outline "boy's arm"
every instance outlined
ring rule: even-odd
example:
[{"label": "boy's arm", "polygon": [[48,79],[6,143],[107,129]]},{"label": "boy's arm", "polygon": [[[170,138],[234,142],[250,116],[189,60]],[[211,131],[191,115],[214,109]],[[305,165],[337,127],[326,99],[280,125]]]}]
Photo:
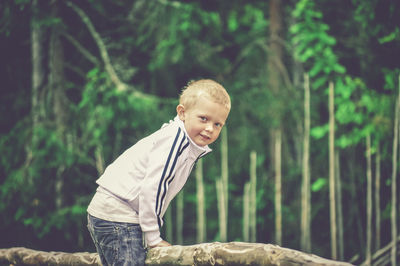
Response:
[{"label": "boy's arm", "polygon": [[176,172],[176,162],[179,155],[188,140],[182,130],[178,128],[171,133],[169,132],[161,136],[155,141],[149,154],[146,173],[145,177],[142,183],[141,191],[139,197],[139,218],[142,231],[144,232],[147,245],[151,247],[164,243],[160,235],[160,228],[163,223],[161,215],[164,208],[165,200],[169,184]]}]

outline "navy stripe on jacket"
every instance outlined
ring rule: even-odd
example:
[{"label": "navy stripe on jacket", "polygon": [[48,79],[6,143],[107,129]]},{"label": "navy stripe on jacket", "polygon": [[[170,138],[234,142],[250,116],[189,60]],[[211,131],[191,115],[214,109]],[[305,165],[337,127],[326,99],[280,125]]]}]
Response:
[{"label": "navy stripe on jacket", "polygon": [[[189,141],[185,133],[179,127],[175,138],[162,173],[162,174],[158,188],[156,200],[156,211],[158,222],[159,227],[161,227],[161,220],[160,216],[162,211],[163,204],[165,199],[169,184],[174,180],[175,175],[172,175],[174,172],[178,158],[182,153],[189,145]],[[179,141],[180,137],[181,139],[180,144]]]}]

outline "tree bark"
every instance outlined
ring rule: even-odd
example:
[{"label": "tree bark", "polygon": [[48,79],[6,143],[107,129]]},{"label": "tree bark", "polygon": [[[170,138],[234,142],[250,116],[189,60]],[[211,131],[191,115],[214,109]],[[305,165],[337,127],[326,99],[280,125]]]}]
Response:
[{"label": "tree bark", "polygon": [[343,214],[342,193],[342,186],[340,170],[340,156],[338,151],[336,151],[335,154],[335,175],[336,181],[337,205],[337,213],[338,235],[338,260],[343,260],[344,258],[344,238],[343,234],[344,230],[343,221]]},{"label": "tree bark", "polygon": [[[391,261],[391,257],[392,247],[394,243],[393,242],[389,242],[386,246],[376,251],[371,257],[371,261],[367,263],[367,261],[366,261],[359,265],[364,266],[372,265],[374,266],[389,265]],[[399,245],[400,241],[400,236],[397,236],[396,245]],[[400,251],[398,248],[397,251],[397,255],[400,255]]]},{"label": "tree bark", "polygon": [[228,231],[227,232],[228,226],[228,204],[229,192],[228,187],[229,183],[228,178],[229,174],[228,169],[228,144],[227,127],[223,127],[221,134],[221,178],[217,180],[217,194],[219,209],[219,221],[220,241],[225,242],[227,241]]},{"label": "tree bark", "polygon": [[[146,265],[266,265],[275,266],[281,265],[289,266],[306,265],[313,266],[322,265],[351,266],[349,263],[330,260],[311,254],[304,253],[296,250],[280,247],[276,245],[268,244],[235,242],[227,243],[206,243],[190,246],[175,246],[150,249],[147,255]],[[89,253],[85,252],[75,253],[53,252],[46,252],[23,248],[12,248],[8,249],[0,249],[0,265],[24,265],[28,266],[39,265],[56,265],[60,266],[75,265],[101,265],[100,259],[96,253]]]},{"label": "tree bark", "polygon": [[95,161],[96,167],[98,174],[98,176],[100,176],[104,173],[105,167],[105,165],[103,153],[103,147],[101,143],[99,143],[96,148],[95,151]]},{"label": "tree bark", "polygon": [[165,248],[156,248],[149,251],[146,263],[149,265],[272,265],[284,265],[288,266],[303,265],[352,265],[348,263],[329,260],[313,255],[290,249],[280,247],[276,245],[254,243],[232,242],[230,243],[208,243],[191,246],[176,246]]},{"label": "tree bark", "polygon": [[225,202],[226,214],[225,212],[226,219],[228,219],[228,215],[229,189],[229,177],[228,156],[228,139],[227,128],[226,126],[222,129],[221,136],[221,175],[224,187],[225,198]]},{"label": "tree bark", "polygon": [[31,22],[31,34],[32,72],[32,89],[31,104],[32,126],[32,143],[36,143],[36,136],[35,129],[39,123],[40,113],[40,102],[39,97],[41,88],[44,84],[45,70],[44,72],[43,55],[44,57],[42,43],[43,31],[36,20],[37,18],[37,13],[39,9],[38,2],[37,0],[32,1],[32,8],[33,18]]},{"label": "tree bark", "polygon": [[279,67],[278,65],[282,64],[282,60],[283,48],[281,40],[282,28],[282,21],[281,0],[271,0],[269,7],[270,27],[269,25],[270,33],[270,52],[268,55],[268,65],[269,81],[271,89],[275,95],[278,95],[281,88],[282,82],[281,76],[282,76],[279,72]]},{"label": "tree bark", "polygon": [[250,225],[249,227],[250,221],[250,213],[249,215],[250,211],[250,182],[246,182],[244,187],[243,200],[243,239],[245,242],[249,242],[250,238]]},{"label": "tree bark", "polygon": [[197,163],[195,175],[196,175],[197,200],[197,243],[202,243],[206,241],[206,217],[205,196],[204,188],[203,171],[203,161],[200,159]]},{"label": "tree bark", "polygon": [[396,264],[396,259],[397,249],[396,245],[397,233],[397,208],[396,210],[397,202],[397,157],[398,147],[399,127],[399,123],[400,101],[400,74],[399,77],[399,90],[397,99],[395,103],[394,128],[393,144],[392,163],[392,178],[391,191],[392,195],[391,200],[391,235],[393,244],[391,254],[391,262],[393,266],[397,265]]},{"label": "tree bark", "polygon": [[331,81],[329,84],[329,189],[330,215],[331,237],[331,253],[332,259],[337,259],[337,236],[336,215],[335,179],[335,155],[334,146],[335,134],[334,129],[335,125],[334,102],[334,86]]},{"label": "tree bark", "polygon": [[250,226],[250,242],[256,242],[257,230],[257,179],[256,170],[257,164],[256,166],[257,156],[256,151],[252,151],[250,154],[250,206],[249,210],[250,214],[250,220],[249,218]]},{"label": "tree bark", "polygon": [[366,146],[367,168],[366,170],[367,174],[367,195],[366,204],[367,209],[366,214],[367,212],[366,233],[366,237],[367,241],[366,246],[366,258],[367,264],[369,264],[371,260],[371,256],[372,236],[372,176],[371,149],[371,141],[370,134],[368,134],[366,138]]},{"label": "tree bark", "polygon": [[[282,17],[281,0],[271,0],[269,3],[269,16],[270,20],[269,31],[269,49],[267,65],[268,73],[268,84],[273,96],[279,104],[282,100],[283,76],[283,72],[279,71],[283,63],[283,47],[281,35],[282,35]],[[282,244],[282,217],[281,208],[282,210],[281,201],[281,155],[282,131],[282,112],[280,109],[280,104],[275,106],[276,118],[275,125],[271,132],[274,137],[273,142],[275,146],[274,148],[275,166],[274,164],[275,176],[275,236],[277,244]]]},{"label": "tree bark", "polygon": [[[65,89],[64,58],[64,48],[60,38],[60,27],[54,24],[51,30],[49,50],[49,75],[48,80],[49,82],[48,86],[53,96],[52,101],[53,112],[57,133],[60,140],[67,146],[67,134],[66,130],[68,122],[67,116],[69,112],[68,107],[67,98],[65,94]],[[63,176],[65,168],[64,163],[58,167],[56,176],[55,177],[55,204],[57,209],[61,209],[64,203],[63,194],[64,180]],[[55,2],[52,6],[52,16],[57,17],[59,14],[59,2]]]},{"label": "tree bark", "polygon": [[381,162],[380,148],[379,141],[378,141],[376,150],[375,165],[376,165],[375,170],[375,207],[376,211],[375,220],[375,244],[376,242],[375,250],[376,250],[380,249],[381,243],[381,212],[380,202],[381,178]]},{"label": "tree bark", "polygon": [[281,150],[282,142],[281,135],[282,133],[280,129],[275,132],[275,232],[276,236],[275,240],[277,245],[282,245],[282,183],[281,162]]},{"label": "tree bark", "polygon": [[226,226],[227,222],[226,220],[227,218],[225,214],[226,212],[225,207],[226,209],[225,200],[225,196],[223,182],[221,178],[217,178],[216,181],[217,202],[218,206],[218,211],[219,227],[220,241],[225,242],[227,238],[227,230]]},{"label": "tree bark", "polygon": [[310,132],[310,94],[309,79],[308,75],[304,75],[304,119],[303,154],[303,171],[302,176],[303,180],[302,184],[301,203],[301,250],[307,252],[311,252],[311,218],[310,220],[311,210],[310,173],[309,168],[310,163],[309,160],[309,154]]},{"label": "tree bark", "polygon": [[0,265],[32,266],[39,265],[57,266],[88,265],[101,266],[101,262],[99,257],[97,253],[92,253],[84,252],[76,253],[54,252],[47,252],[34,250],[21,247],[16,247],[14,248],[4,249],[0,249]]},{"label": "tree bark", "polygon": [[118,91],[122,91],[126,89],[126,84],[121,81],[119,77],[115,71],[110,59],[107,49],[102,39],[89,18],[82,9],[81,9],[76,5],[71,2],[67,1],[67,5],[73,9],[76,12],[88,29],[100,51],[100,55],[104,63],[105,70],[106,70],[110,77],[110,78],[115,85]]},{"label": "tree bark", "polygon": [[89,61],[94,65],[100,65],[100,61],[88,50],[82,45],[71,35],[65,32],[63,32],[63,37],[71,43],[76,49],[79,52]]}]

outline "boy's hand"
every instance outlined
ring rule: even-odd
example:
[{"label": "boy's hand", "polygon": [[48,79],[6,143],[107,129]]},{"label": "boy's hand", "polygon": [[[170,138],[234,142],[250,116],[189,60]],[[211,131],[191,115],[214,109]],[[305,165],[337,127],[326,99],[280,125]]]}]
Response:
[{"label": "boy's hand", "polygon": [[171,244],[163,240],[161,242],[156,245],[152,246],[149,246],[149,248],[162,247],[166,247],[171,246]]}]

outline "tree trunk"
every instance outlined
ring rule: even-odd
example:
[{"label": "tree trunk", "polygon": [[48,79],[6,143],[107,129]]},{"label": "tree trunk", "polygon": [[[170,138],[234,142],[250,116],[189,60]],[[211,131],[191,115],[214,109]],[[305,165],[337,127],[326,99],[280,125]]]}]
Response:
[{"label": "tree trunk", "polygon": [[250,154],[250,206],[249,210],[250,216],[249,223],[250,221],[250,242],[256,242],[257,230],[257,178],[256,171],[257,163],[256,165],[257,157],[256,151],[252,151]]},{"label": "tree trunk", "polygon": [[39,10],[38,1],[34,0],[32,3],[32,8],[33,18],[31,22],[31,37],[32,69],[32,90],[31,103],[32,125],[32,144],[36,143],[36,136],[35,129],[39,123],[40,113],[40,102],[39,98],[40,92],[44,84],[44,78],[45,74],[43,60],[44,55],[43,52],[42,37],[43,39],[43,31],[39,24],[36,20],[37,20],[37,13]]},{"label": "tree trunk", "polygon": [[281,149],[282,143],[281,134],[281,130],[277,130],[275,133],[275,230],[276,238],[275,240],[277,245],[282,245],[282,188],[281,159]]},{"label": "tree trunk", "polygon": [[372,236],[372,176],[371,149],[371,141],[370,134],[368,134],[366,138],[366,146],[367,168],[366,170],[367,174],[367,194],[366,205],[367,209],[366,214],[367,212],[366,233],[366,237],[367,241],[366,246],[366,258],[367,264],[369,264],[371,260],[371,256]]},{"label": "tree trunk", "polygon": [[301,250],[307,252],[311,252],[311,217],[310,219],[311,211],[310,172],[309,167],[310,164],[309,159],[309,153],[310,131],[310,94],[309,79],[308,75],[304,75],[304,128],[303,151],[303,171],[302,176],[303,182],[302,182],[301,205]]},{"label": "tree trunk", "polygon": [[[66,136],[67,118],[68,113],[64,83],[65,85],[64,66],[64,49],[60,37],[60,26],[54,25],[51,30],[49,53],[49,87],[53,95],[53,111],[57,134],[62,143],[66,144],[67,140]],[[64,183],[63,176],[65,168],[64,164],[57,169],[55,184],[55,191],[56,199],[55,197],[56,208],[59,209],[63,206],[63,189]],[[52,6],[52,15],[57,18],[59,11],[59,3],[55,2]]]},{"label": "tree trunk", "polygon": [[99,143],[96,148],[95,151],[95,161],[96,167],[98,174],[98,176],[100,176],[104,173],[105,167],[105,165],[103,153],[103,147],[101,143]]},{"label": "tree trunk", "polygon": [[250,183],[248,182],[247,181],[244,187],[243,204],[243,239],[245,242],[249,242],[250,240],[250,225],[249,227],[250,221],[250,196]]},{"label": "tree trunk", "polygon": [[27,266],[44,265],[55,266],[86,265],[101,266],[101,262],[99,257],[97,253],[80,252],[78,253],[52,252],[47,252],[34,250],[21,247],[15,247],[17,248],[0,249],[0,265],[10,265]]},{"label": "tree trunk", "polygon": [[397,162],[398,141],[399,129],[399,123],[400,101],[400,75],[399,78],[399,85],[398,83],[399,88],[398,97],[395,104],[394,129],[393,145],[392,164],[392,177],[391,192],[392,196],[391,201],[391,233],[393,246],[392,247],[391,258],[391,262],[393,266],[397,265],[396,264],[396,257],[397,249],[396,245],[397,233],[397,208],[396,210],[397,202]]},{"label": "tree trunk", "polygon": [[73,3],[67,0],[67,5],[73,9],[77,14],[88,29],[100,51],[100,55],[103,61],[105,69],[107,72],[111,80],[116,86],[117,90],[122,91],[126,89],[127,85],[121,81],[114,68],[112,64],[106,47],[101,37],[97,31],[89,18],[82,9]]},{"label": "tree trunk", "polygon": [[337,210],[338,232],[338,259],[343,261],[344,257],[344,238],[343,233],[344,229],[343,222],[343,217],[342,196],[342,187],[341,183],[340,164],[340,158],[339,153],[340,152],[336,151],[335,156],[335,175],[336,181],[337,205]]},{"label": "tree trunk", "polygon": [[164,248],[154,248],[149,251],[146,261],[146,265],[269,265],[273,266],[284,265],[288,266],[303,265],[317,266],[318,265],[338,265],[336,266],[352,265],[348,263],[329,260],[313,255],[290,249],[269,244],[232,242],[230,243],[208,243],[191,246],[176,246]]},{"label": "tree trunk", "polygon": [[[343,262],[333,261],[311,254],[303,253],[299,251],[268,244],[238,242],[224,243],[206,243],[190,246],[175,246],[150,249],[147,254],[146,265],[209,265],[265,265],[276,266],[280,265],[291,266],[304,265],[315,266],[319,265],[334,266],[350,266],[351,264]],[[99,257],[96,253],[90,253],[84,252],[76,253],[54,252],[46,252],[33,250],[25,248],[12,248],[8,249],[0,249],[0,265],[19,265],[23,266],[44,265],[56,265],[60,266],[75,265],[93,265],[100,266],[101,264]]]},{"label": "tree trunk", "polygon": [[336,208],[335,185],[335,153],[334,142],[335,138],[334,129],[335,125],[334,104],[334,87],[332,82],[329,83],[329,189],[330,215],[331,237],[331,253],[332,259],[337,259],[337,236],[336,215]]},{"label": "tree trunk", "polygon": [[217,195],[219,224],[219,232],[220,236],[219,237],[221,242],[226,242],[227,237],[226,232],[227,234],[227,227],[226,229],[227,222],[226,220],[227,218],[225,214],[226,212],[225,207],[226,209],[225,200],[225,192],[222,179],[217,177],[216,182],[216,189]]},{"label": "tree trunk", "polygon": [[196,174],[197,200],[197,243],[202,243],[206,241],[206,217],[205,196],[204,190],[203,171],[203,161],[200,159],[197,164],[196,169],[195,176]]},{"label": "tree trunk", "polygon": [[[372,265],[375,266],[388,265],[391,263],[392,251],[393,242],[389,242],[386,246],[376,251],[371,257],[371,261],[367,263],[367,261],[365,261],[361,264],[359,265],[364,266]],[[400,236],[397,236],[396,245],[399,245],[400,241]],[[398,248],[397,251],[397,256],[400,255],[400,251]]]},{"label": "tree trunk", "polygon": [[[56,25],[52,27],[50,39],[49,56],[49,87],[53,94],[53,109],[54,117],[56,124],[58,134],[62,141],[65,141],[65,135],[68,111],[67,108],[68,103],[66,101],[65,89],[64,84],[65,84],[64,65],[64,50],[63,45],[61,41],[60,34],[61,29]],[[52,6],[52,15],[57,18],[59,11],[59,7],[56,1]]]},{"label": "tree trunk", "polygon": [[269,7],[270,27],[269,25],[270,33],[270,50],[268,56],[268,68],[269,84],[271,89],[275,96],[278,96],[280,90],[282,85],[281,73],[279,71],[280,68],[279,65],[283,65],[282,54],[283,56],[282,37],[282,21],[281,0],[271,0]]},{"label": "tree trunk", "polygon": [[[268,79],[269,87],[275,100],[279,103],[282,101],[282,73],[278,70],[282,69],[283,64],[283,60],[282,31],[282,19],[281,0],[271,0],[269,3],[269,16],[270,20],[269,31],[269,49],[267,65],[268,73]],[[275,224],[276,244],[282,244],[282,230],[281,181],[281,154],[282,132],[282,113],[280,109],[280,103],[275,107],[276,117],[275,125],[272,131],[274,138],[273,142],[275,146],[274,148],[275,166],[274,168],[275,172]]]},{"label": "tree trunk", "polygon": [[227,127],[223,127],[221,134],[221,178],[217,180],[216,187],[217,185],[217,196],[219,208],[219,221],[220,241],[224,242],[227,241],[227,237],[228,233],[227,231],[228,227],[228,199],[229,195],[228,184],[228,175],[229,177],[228,168],[228,150]]},{"label": "tree trunk", "polygon": [[177,197],[177,201],[176,206],[177,206],[176,213],[176,243],[181,245],[182,243],[183,245],[183,232],[184,212],[184,190],[181,190],[178,195]]},{"label": "tree trunk", "polygon": [[381,218],[380,197],[381,175],[381,174],[380,149],[379,140],[377,143],[375,162],[376,165],[375,170],[375,206],[376,212],[375,217],[375,244],[376,242],[375,250],[379,250],[381,245],[381,225],[380,227],[381,222]]},{"label": "tree trunk", "polygon": [[225,200],[225,206],[226,210],[225,214],[227,220],[228,218],[228,214],[229,204],[228,206],[229,198],[229,178],[228,157],[228,142],[227,127],[225,126],[222,131],[221,138],[221,175],[223,183],[224,188]]}]

